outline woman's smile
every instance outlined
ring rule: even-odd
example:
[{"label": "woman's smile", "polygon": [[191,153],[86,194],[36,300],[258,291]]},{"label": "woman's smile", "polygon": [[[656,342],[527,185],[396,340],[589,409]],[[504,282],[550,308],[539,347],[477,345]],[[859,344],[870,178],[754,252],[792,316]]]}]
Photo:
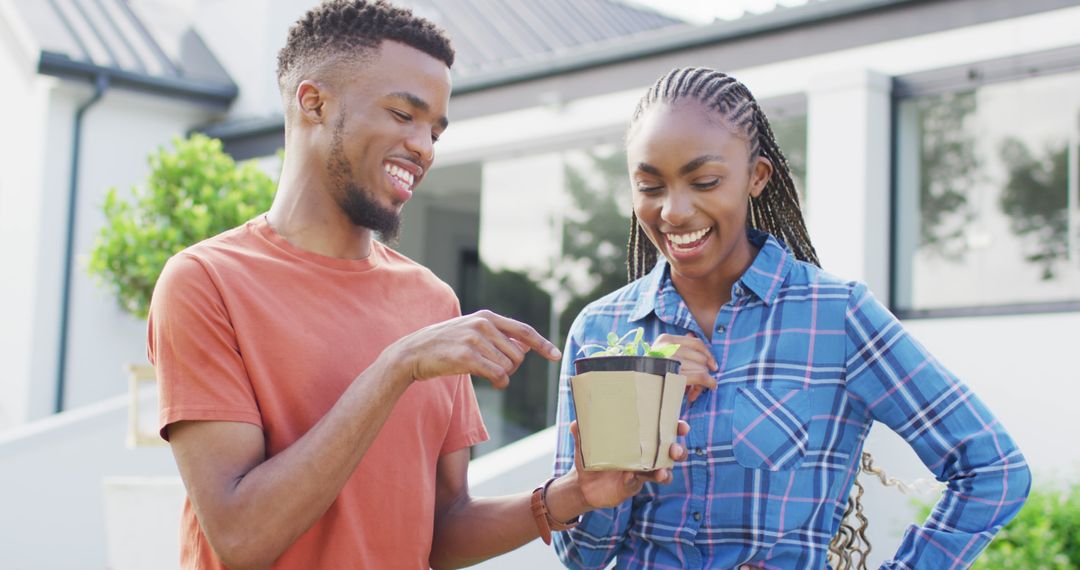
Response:
[{"label": "woman's smile", "polygon": [[711,226],[702,229],[688,232],[665,232],[664,235],[668,250],[672,257],[679,260],[690,260],[699,255],[705,250],[708,243],[714,235]]}]

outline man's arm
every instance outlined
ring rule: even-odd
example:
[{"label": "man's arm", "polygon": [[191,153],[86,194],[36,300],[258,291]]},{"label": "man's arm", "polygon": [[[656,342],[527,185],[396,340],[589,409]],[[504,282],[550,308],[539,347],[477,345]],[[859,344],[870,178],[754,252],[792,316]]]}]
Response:
[{"label": "man's arm", "polygon": [[231,568],[264,568],[273,562],[328,509],[374,440],[400,396],[413,381],[460,374],[472,374],[494,379],[495,386],[504,386],[531,347],[549,359],[558,359],[559,351],[529,326],[486,311],[426,327],[388,347],[369,368],[358,376],[328,413],[307,433],[275,457],[267,459],[261,429],[249,424],[230,422],[177,422],[168,427],[172,449],[198,520],[216,554]]},{"label": "man's arm", "polygon": [[194,510],[208,541],[225,564],[232,569],[265,568],[275,560],[329,508],[375,438],[411,378],[376,363],[355,380],[337,403],[311,430],[282,452],[269,459],[265,457],[264,434],[259,427],[247,423],[190,421],[173,424],[168,428],[174,455]]},{"label": "man's arm", "polygon": [[[539,532],[530,507],[531,492],[496,498],[474,498],[469,495],[467,476],[469,454],[467,448],[443,455],[437,465],[436,514],[430,565],[437,570],[468,566],[517,548],[538,537]],[[637,494],[647,482],[667,483],[672,479],[671,469],[661,469],[650,472],[620,472],[616,471],[586,472],[582,470],[581,453],[578,444],[575,469],[556,479],[548,489],[546,502],[551,517],[560,521],[569,521],[587,512],[620,504]],[[684,460],[687,452],[680,444],[672,444],[670,452],[673,459]],[[679,435],[684,435],[690,430],[687,423],[679,421]],[[577,422],[569,427],[577,442]]]},{"label": "man's arm", "polygon": [[530,509],[530,493],[525,493],[492,499],[469,497],[467,475],[469,457],[469,447],[440,456],[437,466],[435,520],[433,543],[430,559],[431,566],[436,569],[453,568],[471,565],[521,546],[538,536]]}]

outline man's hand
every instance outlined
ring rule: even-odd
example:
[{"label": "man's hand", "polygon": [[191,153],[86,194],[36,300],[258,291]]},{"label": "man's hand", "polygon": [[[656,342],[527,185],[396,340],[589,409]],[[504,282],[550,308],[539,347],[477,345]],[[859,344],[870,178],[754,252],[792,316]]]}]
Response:
[{"label": "man's hand", "polygon": [[710,373],[718,370],[718,365],[710,350],[702,341],[691,332],[684,336],[662,334],[654,341],[653,346],[662,346],[668,344],[677,344],[681,346],[672,358],[681,362],[680,374],[687,378],[688,400],[692,404],[705,389],[716,389],[717,382]]},{"label": "man's hand", "polygon": [[[646,482],[669,483],[672,478],[672,471],[669,467],[647,472],[613,471],[584,471],[577,420],[570,423],[570,429],[575,441],[575,459],[574,474],[583,499],[590,509],[608,508],[616,506],[637,494]],[[677,443],[673,443],[669,450],[670,457],[677,461],[684,461],[688,455],[685,448]],[[686,422],[679,420],[677,434],[684,437],[689,431],[690,427]]]},{"label": "man's hand", "polygon": [[510,376],[518,369],[529,349],[534,350],[547,359],[557,362],[561,357],[561,352],[529,325],[501,316],[486,310],[477,312],[423,328],[403,338],[388,349],[398,362],[407,364],[411,380],[423,380],[447,375],[470,374],[489,379],[497,389],[508,385]]}]

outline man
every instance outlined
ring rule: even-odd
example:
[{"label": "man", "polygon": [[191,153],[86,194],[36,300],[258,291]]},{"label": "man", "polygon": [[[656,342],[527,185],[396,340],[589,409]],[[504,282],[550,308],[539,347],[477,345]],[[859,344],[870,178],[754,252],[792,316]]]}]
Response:
[{"label": "man", "polygon": [[[314,8],[294,25],[279,56],[278,73],[285,109],[285,162],[274,203],[267,214],[179,253],[166,265],[152,301],[148,346],[161,386],[161,435],[169,440],[188,494],[182,519],[181,554],[183,568],[417,568],[458,566],[482,560],[563,528],[584,511],[616,504],[635,494],[645,481],[667,481],[670,469],[647,474],[571,472],[528,493],[495,499],[473,499],[467,488],[469,447],[487,438],[468,375],[476,374],[504,387],[530,349],[553,361],[561,353],[529,326],[488,312],[461,317],[452,291],[428,271],[372,239],[375,231],[390,239],[397,233],[400,210],[433,162],[435,141],[446,127],[453,51],[442,33],[429,23],[382,1],[335,0]],[[672,446],[672,456],[684,456],[683,448]]]}]

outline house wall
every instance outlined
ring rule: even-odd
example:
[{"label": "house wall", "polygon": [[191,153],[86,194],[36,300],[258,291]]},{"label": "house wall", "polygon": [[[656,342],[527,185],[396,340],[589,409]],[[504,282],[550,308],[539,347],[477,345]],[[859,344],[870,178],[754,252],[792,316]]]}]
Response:
[{"label": "house wall", "polygon": [[[124,444],[127,427],[127,396],[119,396],[7,430],[0,435],[0,546],[0,559],[7,570],[85,570],[111,567],[107,558],[108,531],[128,528],[142,520],[148,529],[159,529],[155,534],[140,532],[126,538],[132,551],[165,543],[178,544],[178,503],[169,512],[162,512],[159,496],[153,495],[142,510],[127,510],[126,516],[107,529],[105,483],[114,477],[179,477],[168,447],[128,448]],[[165,498],[179,500],[174,489]],[[143,568],[168,568],[160,565],[144,565]]]},{"label": "house wall", "polygon": [[[13,102],[0,108],[6,128],[0,132],[0,256],[4,261],[4,277],[0,282],[0,360],[6,364],[0,371],[0,430],[53,413],[56,393],[64,251],[74,115],[78,106],[90,98],[92,91],[85,85],[19,72],[21,55],[5,49],[0,54],[0,77],[14,86],[3,94]],[[147,153],[213,118],[213,112],[187,102],[168,101],[161,97],[111,89],[84,116],[71,288],[65,408],[79,407],[126,391],[126,378],[122,368],[129,363],[145,361],[145,323],[121,311],[109,291],[86,274],[87,259],[104,218],[100,208],[109,187],[118,187],[123,193],[146,178]]]},{"label": "house wall", "polygon": [[42,207],[42,196],[35,190],[41,186],[42,169],[36,168],[45,146],[43,127],[47,109],[45,94],[49,81],[38,79],[31,63],[33,46],[20,29],[13,26],[11,6],[0,1],[0,76],[5,87],[0,92],[0,169],[0,250],[2,254],[0,268],[0,362],[5,363],[0,369],[0,429],[26,421],[28,411],[26,405],[33,347],[30,332],[34,323],[33,303],[26,302],[33,297],[37,262],[36,252],[26,247],[37,230],[36,218]]},{"label": "house wall", "polygon": [[[127,377],[123,369],[128,363],[145,363],[145,322],[122,311],[110,291],[86,273],[88,257],[105,219],[101,209],[107,190],[115,186],[125,197],[132,186],[143,184],[148,173],[147,154],[170,144],[173,138],[184,135],[189,129],[210,119],[211,112],[189,104],[120,90],[112,90],[85,116],[83,128],[84,137],[80,165],[73,276],[65,400],[65,408],[75,408],[127,391]],[[63,103],[72,104],[71,99],[58,92],[50,120],[60,127],[70,123],[71,114],[63,109]],[[51,209],[43,213],[41,228],[63,227],[61,211]],[[50,148],[63,148],[64,137],[50,143]],[[62,259],[62,254],[48,254],[41,259]],[[43,278],[41,283],[60,282]]]}]

